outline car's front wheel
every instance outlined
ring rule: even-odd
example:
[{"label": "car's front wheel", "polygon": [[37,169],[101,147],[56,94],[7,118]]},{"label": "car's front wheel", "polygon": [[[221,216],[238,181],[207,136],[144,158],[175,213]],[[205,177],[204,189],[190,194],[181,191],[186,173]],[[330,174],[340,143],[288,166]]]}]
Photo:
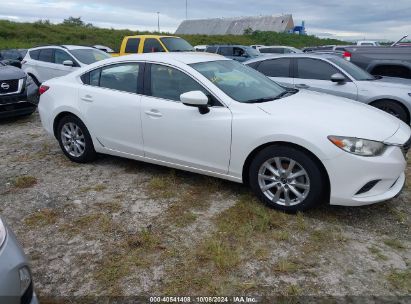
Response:
[{"label": "car's front wheel", "polygon": [[91,137],[86,127],[82,121],[78,118],[70,115],[64,117],[59,121],[57,131],[57,135],[60,146],[65,155],[71,160],[75,162],[84,163],[89,162],[95,160],[96,154]]},{"label": "car's front wheel", "polygon": [[320,203],[324,200],[324,195],[326,188],[322,172],[319,166],[313,158],[307,153],[293,147],[287,146],[269,146],[258,153],[253,160],[250,166],[249,175],[250,186],[258,197],[269,206],[287,212],[292,212],[303,211]]}]

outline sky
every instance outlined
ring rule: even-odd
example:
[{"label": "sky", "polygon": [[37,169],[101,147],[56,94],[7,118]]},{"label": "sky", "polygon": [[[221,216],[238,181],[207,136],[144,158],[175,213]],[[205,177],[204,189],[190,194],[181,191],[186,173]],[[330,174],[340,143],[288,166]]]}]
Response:
[{"label": "sky", "polygon": [[[411,0],[290,0],[286,1],[270,0],[188,0],[188,19],[200,19],[220,17],[227,17],[292,14],[295,24],[300,24],[304,19],[308,33],[316,36],[350,40],[374,39],[379,40],[396,40],[407,34],[411,34]],[[161,30],[173,33],[181,22],[186,18],[186,0],[49,0],[1,0],[0,18],[21,22],[33,22],[40,19],[48,19],[55,24],[70,16],[79,17],[86,22],[99,27],[138,30],[157,30],[157,12],[159,12]]]}]

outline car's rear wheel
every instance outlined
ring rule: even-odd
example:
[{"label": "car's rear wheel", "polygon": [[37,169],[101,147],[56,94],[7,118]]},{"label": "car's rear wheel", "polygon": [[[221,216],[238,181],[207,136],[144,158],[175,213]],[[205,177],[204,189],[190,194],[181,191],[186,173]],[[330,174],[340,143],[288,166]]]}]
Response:
[{"label": "car's rear wheel", "polygon": [[269,146],[258,153],[250,165],[249,176],[250,186],[258,197],[269,206],[280,210],[293,213],[299,211],[303,211],[320,203],[324,200],[324,194],[326,189],[322,172],[316,161],[307,153],[290,146]]},{"label": "car's rear wheel", "polygon": [[386,100],[382,100],[372,103],[372,107],[373,106],[390,114],[398,118],[408,124],[409,124],[409,117],[408,113],[404,107],[400,104],[394,101]]},{"label": "car's rear wheel", "polygon": [[86,127],[82,121],[78,118],[70,115],[71,116],[65,116],[59,121],[57,129],[57,135],[60,146],[65,155],[70,159],[75,162],[84,163],[92,161],[96,158],[96,154],[91,137]]}]

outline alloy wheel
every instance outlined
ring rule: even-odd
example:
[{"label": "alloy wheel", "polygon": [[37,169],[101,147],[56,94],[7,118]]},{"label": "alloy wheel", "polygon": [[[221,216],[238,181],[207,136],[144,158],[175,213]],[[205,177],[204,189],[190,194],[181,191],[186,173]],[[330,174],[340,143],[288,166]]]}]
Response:
[{"label": "alloy wheel", "polygon": [[64,124],[61,130],[61,140],[64,148],[69,155],[75,157],[79,157],[83,155],[85,151],[86,144],[85,142],[85,138],[84,134],[81,129],[78,125],[72,122],[67,122],[69,123]]},{"label": "alloy wheel", "polygon": [[307,171],[297,162],[291,158],[283,157],[275,157],[268,160],[261,165],[258,174],[258,184],[263,194],[272,202],[284,206],[294,206],[303,202],[310,192],[310,180]]}]

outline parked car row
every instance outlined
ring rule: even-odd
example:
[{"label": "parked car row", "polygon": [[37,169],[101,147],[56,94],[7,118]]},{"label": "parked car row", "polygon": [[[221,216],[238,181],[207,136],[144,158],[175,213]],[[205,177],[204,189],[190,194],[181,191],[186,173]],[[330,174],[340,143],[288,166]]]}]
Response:
[{"label": "parked car row", "polygon": [[287,87],[315,91],[344,97],[372,105],[393,115],[410,125],[411,101],[411,80],[377,76],[372,75],[353,64],[341,58],[328,54],[308,54],[273,55],[269,57],[262,57],[245,62],[246,64],[255,69],[279,83]]}]

